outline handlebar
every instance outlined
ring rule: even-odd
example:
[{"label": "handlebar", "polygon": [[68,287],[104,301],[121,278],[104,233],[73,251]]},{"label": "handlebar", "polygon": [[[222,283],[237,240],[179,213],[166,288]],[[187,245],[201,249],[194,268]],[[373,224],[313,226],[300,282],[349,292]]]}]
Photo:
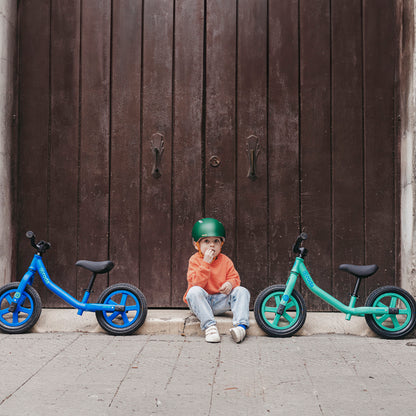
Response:
[{"label": "handlebar", "polygon": [[42,240],[37,243],[36,242],[36,238],[35,234],[31,231],[26,231],[26,237],[31,240],[30,241],[32,247],[35,248],[40,255],[44,254],[51,246],[51,244]]},{"label": "handlebar", "polygon": [[26,233],[26,237],[31,240],[31,244],[36,250],[37,248],[35,241],[35,234],[31,231],[27,231]]},{"label": "handlebar", "polygon": [[308,237],[306,233],[304,232],[303,232],[297,237],[295,244],[293,246],[293,251],[295,254],[299,254],[301,257],[305,257],[307,252],[306,248],[300,246]]}]

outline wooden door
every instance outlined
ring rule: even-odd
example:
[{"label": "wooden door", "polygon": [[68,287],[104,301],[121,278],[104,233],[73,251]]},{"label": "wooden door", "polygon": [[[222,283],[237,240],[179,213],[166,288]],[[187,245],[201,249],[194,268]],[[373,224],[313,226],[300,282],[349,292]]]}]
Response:
[{"label": "wooden door", "polygon": [[[396,104],[401,1],[381,0],[122,0],[26,0],[19,3],[19,51],[18,178],[16,216],[18,225],[17,276],[23,275],[32,251],[23,234],[29,229],[53,244],[45,258],[53,281],[80,298],[88,282],[88,273],[73,266],[77,259],[114,259],[116,268],[97,282],[94,297],[108,284],[127,281],[142,289],[151,307],[183,307],[182,296],[186,288],[187,260],[193,253],[190,234],[194,221],[204,216],[216,217],[225,224],[228,236],[224,251],[232,258],[254,300],[260,290],[271,284],[285,282],[293,260],[291,246],[300,230],[309,233],[307,265],[317,284],[346,302],[354,282],[336,267],[341,263],[379,263],[380,271],[365,283],[365,293],[383,284],[400,284],[398,263],[399,245],[397,108]],[[299,285],[310,310],[328,310],[327,306]],[[37,285],[46,306],[64,306],[60,300]]]}]

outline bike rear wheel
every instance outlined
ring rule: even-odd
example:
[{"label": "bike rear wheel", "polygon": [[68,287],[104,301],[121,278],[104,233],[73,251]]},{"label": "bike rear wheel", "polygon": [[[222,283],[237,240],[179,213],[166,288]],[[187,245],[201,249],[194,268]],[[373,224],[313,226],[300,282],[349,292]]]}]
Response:
[{"label": "bike rear wheel", "polygon": [[385,314],[381,315],[367,314],[365,318],[368,325],[375,333],[384,338],[393,339],[402,338],[411,332],[414,328],[416,324],[416,303],[413,297],[404,289],[394,286],[385,286],[377,289],[370,293],[366,301],[365,306],[376,307],[386,307],[399,309],[399,314]]},{"label": "bike rear wheel", "polygon": [[123,283],[119,283],[109,287],[102,292],[97,303],[125,306],[125,312],[114,312],[96,311],[96,318],[101,327],[109,333],[113,335],[128,335],[133,333],[143,325],[147,315],[147,305],[145,297],[140,290],[131,284]]},{"label": "bike rear wheel", "polygon": [[300,293],[294,289],[290,297],[282,314],[277,313],[278,307],[286,289],[286,285],[273,285],[263,290],[258,296],[255,302],[254,309],[255,318],[260,328],[270,336],[275,337],[289,337],[296,333],[303,325],[305,321],[307,312],[304,300]]},{"label": "bike rear wheel", "polygon": [[19,282],[12,282],[0,288],[0,330],[6,333],[13,334],[18,334],[26,332],[34,326],[40,317],[42,306],[40,297],[36,290],[31,286],[27,286],[21,295],[14,312],[10,312],[9,309],[13,298],[19,286]]}]

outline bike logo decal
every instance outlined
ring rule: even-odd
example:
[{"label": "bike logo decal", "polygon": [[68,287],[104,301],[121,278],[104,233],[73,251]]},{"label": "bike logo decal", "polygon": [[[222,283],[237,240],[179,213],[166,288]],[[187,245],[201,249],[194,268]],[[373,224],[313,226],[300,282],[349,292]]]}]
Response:
[{"label": "bike logo decal", "polygon": [[19,292],[16,292],[14,296],[16,299],[19,299],[21,295]]},{"label": "bike logo decal", "polygon": [[314,287],[315,285],[310,275],[307,271],[305,271],[304,276],[307,282],[310,287]]},{"label": "bike logo decal", "polygon": [[41,271],[42,277],[45,281],[47,283],[49,283],[49,280],[47,276],[45,271],[41,270],[43,271]]},{"label": "bike logo decal", "polygon": [[286,302],[289,300],[289,296],[288,295],[284,295],[283,297],[283,301]]}]

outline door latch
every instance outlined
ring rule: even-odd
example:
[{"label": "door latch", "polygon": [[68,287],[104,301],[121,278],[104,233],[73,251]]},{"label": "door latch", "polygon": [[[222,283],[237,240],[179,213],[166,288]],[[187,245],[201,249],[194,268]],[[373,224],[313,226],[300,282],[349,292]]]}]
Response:
[{"label": "door latch", "polygon": [[157,179],[161,177],[160,167],[161,163],[162,156],[164,152],[164,144],[163,135],[159,133],[156,133],[151,136],[151,147],[155,157],[154,162],[154,164],[152,172],[152,176]]},{"label": "door latch", "polygon": [[256,168],[256,164],[258,156],[260,152],[260,146],[258,137],[254,135],[248,136],[246,148],[249,164],[249,168],[247,177],[251,180],[253,181],[257,179]]}]

